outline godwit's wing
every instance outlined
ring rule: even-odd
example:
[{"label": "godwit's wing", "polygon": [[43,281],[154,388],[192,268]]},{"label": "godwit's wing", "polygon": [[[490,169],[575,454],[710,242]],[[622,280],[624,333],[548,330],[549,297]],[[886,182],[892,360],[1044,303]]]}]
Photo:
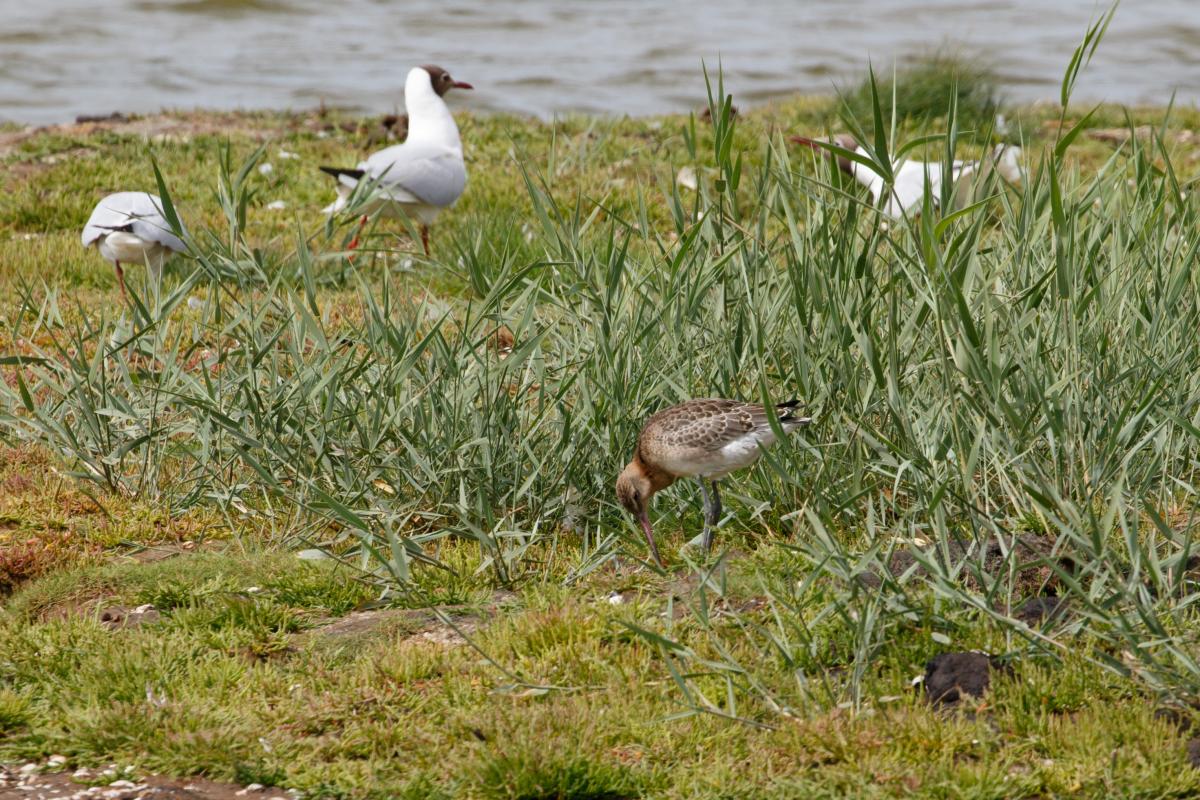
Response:
[{"label": "godwit's wing", "polygon": [[[770,425],[766,409],[761,405],[726,399],[697,399],[685,402],[657,413],[648,420],[639,439],[639,452],[644,460],[678,477],[693,476],[718,477],[751,464],[759,457],[762,448],[771,446],[777,439]],[[785,432],[807,423],[808,419],[793,416],[794,402],[777,406],[776,414]]]}]

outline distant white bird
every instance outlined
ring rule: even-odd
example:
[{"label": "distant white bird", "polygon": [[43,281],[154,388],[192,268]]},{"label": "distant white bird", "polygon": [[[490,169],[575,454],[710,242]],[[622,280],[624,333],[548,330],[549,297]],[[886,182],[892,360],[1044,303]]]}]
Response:
[{"label": "distant white bird", "polygon": [[[942,164],[938,162],[924,162],[906,159],[893,164],[894,183],[889,193],[883,177],[869,167],[842,156],[837,156],[838,167],[868,189],[874,203],[888,217],[899,219],[909,212],[919,211],[924,199],[926,180],[936,193],[941,184],[942,176]],[[969,200],[974,184],[982,184],[982,179],[993,169],[1007,180],[1014,183],[1021,180],[1022,174],[1019,162],[1020,148],[1001,144],[996,147],[988,157],[980,161],[966,161],[956,160],[952,162],[952,179],[958,189],[957,200],[960,205]],[[834,139],[839,146],[864,156],[869,154],[850,136],[839,136]],[[816,150],[822,150],[821,142],[802,136],[793,136],[790,141],[808,146]]]},{"label": "distant white bird", "polygon": [[[430,64],[411,69],[405,83],[405,101],[408,117],[408,133],[405,142],[376,152],[354,169],[323,167],[319,168],[338,179],[338,199],[324,211],[332,214],[344,209],[350,196],[361,180],[366,179],[375,183],[374,198],[367,205],[359,230],[375,210],[389,217],[413,217],[419,222],[425,253],[429,253],[428,228],[440,211],[456,202],[464,190],[467,178],[458,128],[442,97],[451,89],[473,89],[470,84],[456,81],[442,68]],[[349,248],[354,249],[359,241],[357,233]]]},{"label": "distant white bird", "polygon": [[95,245],[102,256],[113,263],[123,296],[127,296],[122,263],[144,263],[157,280],[161,277],[162,264],[170,251],[181,252],[186,250],[184,243],[174,234],[162,210],[162,202],[159,197],[145,192],[118,192],[103,198],[94,209],[82,232],[82,244],[86,247]]}]

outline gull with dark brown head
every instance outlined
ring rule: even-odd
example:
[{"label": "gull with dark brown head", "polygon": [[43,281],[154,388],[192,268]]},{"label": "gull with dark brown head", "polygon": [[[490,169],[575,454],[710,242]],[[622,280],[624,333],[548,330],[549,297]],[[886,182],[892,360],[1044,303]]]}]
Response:
[{"label": "gull with dark brown head", "polygon": [[[405,101],[409,130],[404,142],[374,153],[354,168],[320,167],[338,180],[338,199],[324,210],[332,214],[344,210],[355,188],[365,179],[373,185],[372,197],[366,205],[359,231],[374,211],[393,217],[411,217],[419,223],[425,252],[429,254],[428,227],[442,210],[454,204],[466,188],[466,173],[459,130],[443,98],[452,89],[473,89],[470,84],[454,80],[442,67],[427,65],[411,69],[405,82]],[[357,234],[350,249],[357,245]]]},{"label": "gull with dark brown head", "polygon": [[[768,409],[762,405],[726,399],[693,399],[658,412],[647,420],[638,438],[634,456],[618,477],[615,488],[618,502],[640,522],[654,560],[662,566],[648,514],[651,497],[680,478],[696,478],[700,484],[705,506],[705,524],[699,543],[705,552],[709,551],[715,529],[721,518],[721,503],[718,482],[729,473],[752,465],[777,440],[775,429],[770,422]],[[775,405],[773,409],[780,429],[786,434],[810,422],[810,418],[795,415],[797,400]],[[711,482],[711,492],[705,481]]]}]

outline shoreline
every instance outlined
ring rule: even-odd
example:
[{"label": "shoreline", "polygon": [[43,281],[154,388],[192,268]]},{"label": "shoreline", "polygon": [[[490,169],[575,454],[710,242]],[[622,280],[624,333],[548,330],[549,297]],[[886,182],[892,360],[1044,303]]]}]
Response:
[{"label": "shoreline", "polygon": [[[331,116],[341,119],[367,119],[403,113],[402,95],[390,109],[372,109],[360,106],[319,104],[307,107],[216,108],[210,107],[176,108],[164,107],[151,111],[131,111],[116,109],[112,111],[78,114],[72,119],[44,122],[0,117],[0,135],[15,132],[44,132],[86,125],[118,126],[159,119],[223,118],[246,119],[260,118],[303,119]],[[639,122],[684,117],[691,113],[701,114],[707,107],[702,100],[692,109],[669,110],[658,113],[644,114],[609,111],[570,110],[543,115],[519,111],[472,107],[464,104],[452,105],[452,113],[481,119],[504,118],[542,124],[577,119]],[[777,108],[795,105],[810,106],[834,106],[840,96],[833,93],[797,93],[739,101],[739,95],[733,93],[734,106],[747,115],[766,113]],[[1067,113],[1083,112],[1097,106],[1101,111],[1124,110],[1137,115],[1170,109],[1175,113],[1200,112],[1200,99],[1172,103],[1142,102],[1133,104],[1090,98],[1072,98]],[[1039,112],[1061,108],[1057,98],[1046,97],[1042,99],[1002,103],[998,111],[1006,115]]]}]

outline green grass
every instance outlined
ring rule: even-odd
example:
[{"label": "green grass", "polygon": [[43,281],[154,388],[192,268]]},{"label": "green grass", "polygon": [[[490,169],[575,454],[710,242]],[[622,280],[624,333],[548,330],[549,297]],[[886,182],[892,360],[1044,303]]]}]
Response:
[{"label": "green grass", "polygon": [[[941,52],[917,58],[896,68],[894,72],[879,73],[876,89],[885,107],[894,110],[896,119],[911,122],[927,122],[949,116],[951,98],[956,105],[958,122],[962,127],[982,133],[991,131],[1001,107],[999,81],[993,69],[975,58],[965,58],[951,52]],[[859,119],[868,120],[872,114],[871,80],[867,80],[845,93],[844,102],[849,112]]]},{"label": "green grass", "polygon": [[[1187,705],[1200,689],[1190,556],[1197,439],[1196,143],[1197,112],[1015,110],[1009,119],[1028,153],[1029,177],[1019,186],[990,185],[988,203],[885,226],[821,158],[787,149],[783,133],[823,134],[837,112],[831,100],[795,100],[708,123],[678,117],[650,120],[462,118],[471,181],[462,202],[435,225],[433,257],[420,256],[401,225],[378,224],[354,265],[343,256],[350,220],[328,230],[319,211],[330,193],[316,165],[355,161],[357,140],[331,120],[275,115],[184,117],[191,133],[145,145],[144,131],[48,130],[6,146],[0,213],[0,454],[0,623],[0,761],[65,753],[73,764],[135,763],[143,770],[294,787],[324,797],[498,797],[1191,796],[1198,788],[1181,733],[1153,715],[1158,704]],[[645,414],[686,396],[805,399],[817,422],[727,485],[726,562],[689,565],[675,550],[699,529],[698,497],[688,484],[663,492],[653,513],[672,571],[645,569],[638,533],[611,500],[611,486]],[[122,306],[110,270],[76,238],[95,198],[117,188],[155,188],[155,162],[192,234],[192,256],[174,261],[157,300],[133,273],[142,307]],[[950,715],[929,709],[909,684],[935,653],[976,647],[1005,658],[988,696]],[[944,121],[915,117],[900,124],[888,151],[933,132],[927,157],[979,154]],[[1024,628],[1006,610],[1049,586],[1072,601],[1069,617],[1043,631]],[[1112,148],[1084,128],[1161,125],[1162,138]],[[158,608],[159,621],[114,632],[100,623],[105,607]],[[1054,558],[986,550],[1017,533],[1046,536]],[[367,609],[387,622],[342,636],[322,628]],[[438,605],[472,643],[418,609]],[[911,571],[888,572],[894,550],[910,554]],[[674,181],[685,165],[699,177],[696,191]]]},{"label": "green grass", "polygon": [[[641,600],[611,607],[602,585],[570,592],[542,583],[522,587],[518,604],[480,629],[475,642],[514,669],[560,688],[546,692],[512,686],[471,648],[436,646],[401,629],[340,641],[311,630],[320,618],[346,607],[346,577],[323,567],[289,568],[281,557],[194,555],[152,565],[111,565],[32,584],[14,597],[0,629],[0,666],[11,689],[0,695],[6,727],[2,753],[13,759],[64,753],[75,763],[135,763],[139,769],[286,785],[341,796],[376,796],[438,789],[454,797],[836,796],[861,785],[861,774],[872,775],[875,796],[893,796],[907,792],[1010,796],[1015,792],[1102,795],[1112,788],[1137,786],[1141,792],[1185,797],[1200,781],[1184,759],[1181,740],[1128,685],[1087,662],[1083,653],[1057,664],[1023,662],[1002,679],[976,718],[930,712],[906,686],[930,649],[927,635],[915,628],[896,637],[870,664],[873,698],[857,714],[834,708],[759,729],[704,716],[669,719],[683,709],[654,650],[620,623],[650,624],[666,603],[663,582],[646,585]],[[93,612],[51,613],[70,577],[115,601],[161,600],[168,609],[161,622],[135,629],[105,631]],[[750,574],[781,554],[767,546],[742,566]],[[996,645],[996,634],[977,624],[972,645]],[[288,647],[253,648],[296,628]],[[678,635],[698,627],[685,617],[676,622]]]}]

